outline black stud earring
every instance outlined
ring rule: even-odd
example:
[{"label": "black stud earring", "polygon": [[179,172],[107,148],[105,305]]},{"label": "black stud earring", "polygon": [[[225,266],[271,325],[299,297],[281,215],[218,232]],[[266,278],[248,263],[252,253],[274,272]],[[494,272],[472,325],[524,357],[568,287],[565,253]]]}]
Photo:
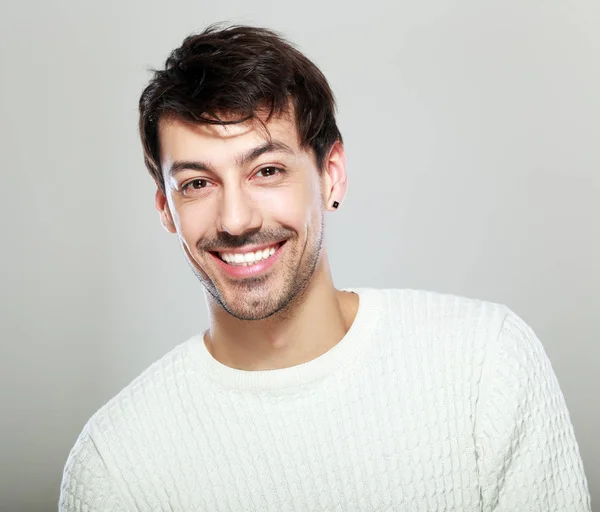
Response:
[{"label": "black stud earring", "polygon": [[332,206],[334,207],[332,208],[338,208],[339,204],[339,202],[335,201],[334,201]]}]

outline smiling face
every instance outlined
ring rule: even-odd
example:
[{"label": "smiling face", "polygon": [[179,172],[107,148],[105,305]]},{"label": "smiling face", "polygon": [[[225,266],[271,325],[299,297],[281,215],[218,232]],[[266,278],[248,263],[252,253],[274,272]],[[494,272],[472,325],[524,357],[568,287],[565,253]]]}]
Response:
[{"label": "smiling face", "polygon": [[322,256],[324,211],[334,199],[340,202],[345,192],[345,160],[342,145],[336,142],[325,162],[325,169],[319,173],[312,151],[300,147],[293,116],[281,115],[272,117],[266,125],[267,131],[255,121],[227,125],[193,124],[177,118],[164,118],[159,125],[161,165],[165,182],[165,191],[157,190],[156,205],[165,228],[178,235],[188,261],[216,304],[236,318],[247,320],[260,320],[290,307],[309,285]]}]

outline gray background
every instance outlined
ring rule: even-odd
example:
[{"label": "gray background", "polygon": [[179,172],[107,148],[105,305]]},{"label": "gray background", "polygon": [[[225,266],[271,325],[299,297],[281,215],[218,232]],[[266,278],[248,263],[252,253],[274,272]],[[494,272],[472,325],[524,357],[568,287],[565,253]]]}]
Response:
[{"label": "gray background", "polygon": [[37,2],[2,2],[0,10],[0,155],[2,200],[0,410],[0,510],[29,512],[55,509],[63,466],[73,442],[90,415],[152,362],[192,334],[204,329],[207,320],[202,291],[183,259],[176,239],[163,232],[153,207],[153,185],[144,168],[136,131],[137,99],[152,66],[159,66],[185,35],[217,20],[248,22],[280,30],[299,45],[327,74],[339,100],[339,119],[349,158],[350,193],[340,212],[328,216],[328,245],[337,286],[406,287],[442,291],[505,303],[532,326],[544,344],[564,391],[578,438],[594,502],[600,501],[600,411],[598,406],[600,245],[600,4],[597,0],[564,2],[509,0],[495,1],[303,2],[159,0]]}]

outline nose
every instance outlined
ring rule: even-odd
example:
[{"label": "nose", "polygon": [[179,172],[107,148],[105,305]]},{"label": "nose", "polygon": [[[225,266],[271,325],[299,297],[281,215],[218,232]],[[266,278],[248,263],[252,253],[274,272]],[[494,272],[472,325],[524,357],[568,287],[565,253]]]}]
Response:
[{"label": "nose", "polygon": [[259,210],[254,202],[248,196],[242,187],[230,188],[227,190],[223,190],[221,199],[219,219],[217,228],[221,231],[234,236],[238,236],[248,231],[260,228],[262,224],[262,219]]}]

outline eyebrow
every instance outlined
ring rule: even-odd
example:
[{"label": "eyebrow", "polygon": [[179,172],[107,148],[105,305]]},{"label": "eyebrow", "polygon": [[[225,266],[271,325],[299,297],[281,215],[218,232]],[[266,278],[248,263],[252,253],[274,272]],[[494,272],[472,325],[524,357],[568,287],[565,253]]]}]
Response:
[{"label": "eyebrow", "polygon": [[[238,166],[243,166],[258,158],[264,154],[274,152],[282,152],[291,155],[295,154],[292,148],[281,141],[271,140],[246,152],[235,159]],[[207,171],[212,171],[212,166],[208,163],[200,161],[174,161],[170,167],[167,174],[172,177],[184,170]]]}]

